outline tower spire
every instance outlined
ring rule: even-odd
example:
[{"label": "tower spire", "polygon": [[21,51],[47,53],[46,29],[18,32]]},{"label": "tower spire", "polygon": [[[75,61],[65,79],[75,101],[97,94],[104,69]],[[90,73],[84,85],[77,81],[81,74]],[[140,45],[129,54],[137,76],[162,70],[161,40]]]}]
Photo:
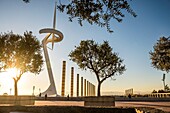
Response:
[{"label": "tower spire", "polygon": [[[57,28],[56,27],[56,1],[55,3],[54,16],[53,25],[53,29]],[[53,39],[52,44],[52,50],[54,46],[54,43],[55,37],[53,33],[52,35],[52,41]]]},{"label": "tower spire", "polygon": [[55,2],[54,15],[53,25],[53,29],[57,28],[56,27],[56,2]]}]

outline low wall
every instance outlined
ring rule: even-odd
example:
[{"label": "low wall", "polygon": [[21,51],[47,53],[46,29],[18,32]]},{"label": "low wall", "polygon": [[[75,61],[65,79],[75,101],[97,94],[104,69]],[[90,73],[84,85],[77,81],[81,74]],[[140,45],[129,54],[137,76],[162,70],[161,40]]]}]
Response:
[{"label": "low wall", "polygon": [[17,105],[34,105],[35,101],[35,96],[0,96],[0,104],[4,104]]},{"label": "low wall", "polygon": [[111,96],[101,96],[99,97],[93,96],[89,97],[85,97],[84,100],[84,106],[115,106],[115,97]]},{"label": "low wall", "polygon": [[[68,97],[70,98],[66,97],[47,97],[46,100],[51,101],[83,101],[84,99],[84,97]],[[45,99],[45,97],[35,97],[35,100],[42,101],[40,100],[44,101]]]},{"label": "low wall", "polygon": [[[170,97],[167,97],[165,98],[166,97],[162,98],[150,97],[133,97],[129,98],[125,96],[113,96],[115,97],[115,101],[139,101],[143,102],[141,101],[146,102],[158,102],[156,101],[165,102],[163,101],[167,102],[170,102]],[[84,101],[85,98],[88,98],[86,97],[68,97],[70,98],[64,97],[47,97],[47,99],[45,100],[50,101]],[[45,99],[45,97],[35,97],[35,100],[38,101],[44,101]]]},{"label": "low wall", "polygon": [[132,98],[124,97],[115,97],[115,101],[134,101],[147,102],[170,102],[170,98],[162,98],[148,97],[130,97]]},{"label": "low wall", "polygon": [[152,97],[163,98],[170,98],[170,93],[150,93],[152,94],[147,94],[148,97]]}]

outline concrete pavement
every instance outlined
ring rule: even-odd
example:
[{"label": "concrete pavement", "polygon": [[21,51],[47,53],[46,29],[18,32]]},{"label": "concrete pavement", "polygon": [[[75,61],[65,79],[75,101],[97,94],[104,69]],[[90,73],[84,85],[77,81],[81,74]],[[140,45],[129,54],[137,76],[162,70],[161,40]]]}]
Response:
[{"label": "concrete pavement", "polygon": [[116,102],[116,107],[150,107],[162,110],[168,112],[170,112],[170,102]]},{"label": "concrete pavement", "polygon": [[[170,102],[129,102],[125,101],[127,102],[121,101],[117,101],[119,102],[115,102],[117,108],[118,107],[150,107],[162,110],[168,112],[170,112]],[[35,101],[35,106],[84,106],[84,101]]]}]

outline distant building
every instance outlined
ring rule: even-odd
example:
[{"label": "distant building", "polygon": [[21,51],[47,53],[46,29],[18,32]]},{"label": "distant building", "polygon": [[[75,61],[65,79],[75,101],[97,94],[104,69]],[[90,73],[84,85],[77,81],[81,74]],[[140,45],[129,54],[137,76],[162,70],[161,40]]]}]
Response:
[{"label": "distant building", "polygon": [[133,95],[133,88],[125,90],[125,95],[127,96],[130,95],[128,94]]}]

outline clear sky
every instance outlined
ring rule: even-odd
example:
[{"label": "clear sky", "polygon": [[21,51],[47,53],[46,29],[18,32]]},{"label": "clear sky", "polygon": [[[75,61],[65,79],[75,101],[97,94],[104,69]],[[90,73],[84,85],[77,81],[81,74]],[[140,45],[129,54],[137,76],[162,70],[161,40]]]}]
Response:
[{"label": "clear sky", "polygon": [[[124,19],[122,23],[119,23],[114,20],[110,22],[111,28],[115,31],[112,34],[108,33],[105,28],[101,28],[95,25],[92,26],[85,22],[83,22],[84,26],[82,27],[78,24],[76,19],[72,23],[68,21],[68,16],[65,14],[57,11],[57,17],[56,28],[64,34],[64,39],[60,42],[55,44],[53,51],[49,50],[49,54],[51,59],[52,67],[58,94],[61,94],[61,76],[62,62],[64,59],[67,63],[66,66],[66,96],[70,90],[70,73],[72,65],[75,69],[75,79],[77,74],[79,74],[97,86],[97,82],[95,76],[88,71],[83,71],[79,69],[77,65],[73,62],[69,60],[68,54],[73,50],[75,46],[79,44],[81,40],[92,39],[101,44],[104,40],[108,40],[110,45],[113,49],[113,51],[119,53],[119,56],[123,59],[127,69],[122,76],[116,76],[115,82],[110,79],[106,80],[102,85],[102,92],[112,92],[116,93],[121,92],[123,93],[125,89],[134,88],[135,93],[148,93],[154,90],[163,89],[163,84],[161,80],[164,72],[162,72],[151,67],[151,61],[149,57],[149,52],[153,50],[153,46],[156,42],[161,36],[170,36],[170,0],[134,0],[129,2],[132,8],[138,15],[136,18],[132,17],[130,14],[126,14]],[[31,0],[31,2],[27,4],[20,0],[0,0],[0,32],[2,33],[12,31],[18,34],[22,34],[26,31],[32,31],[35,36],[41,41],[45,36],[45,34],[39,34],[39,30],[43,28],[51,28],[53,20],[54,4],[56,0]],[[32,94],[33,85],[35,87],[35,93],[38,94],[40,88],[42,92],[48,88],[49,84],[48,74],[45,63],[42,72],[38,75],[36,75],[29,73],[24,74],[18,84],[19,94]],[[3,73],[0,73],[0,95],[6,92],[10,95],[10,88],[12,88],[12,95],[13,93],[13,79],[9,76]],[[170,85],[170,75],[166,73],[166,84]],[[74,84],[74,93],[76,93],[76,84]],[[47,46],[51,47],[51,43]],[[67,0],[60,0],[65,1]]]}]

